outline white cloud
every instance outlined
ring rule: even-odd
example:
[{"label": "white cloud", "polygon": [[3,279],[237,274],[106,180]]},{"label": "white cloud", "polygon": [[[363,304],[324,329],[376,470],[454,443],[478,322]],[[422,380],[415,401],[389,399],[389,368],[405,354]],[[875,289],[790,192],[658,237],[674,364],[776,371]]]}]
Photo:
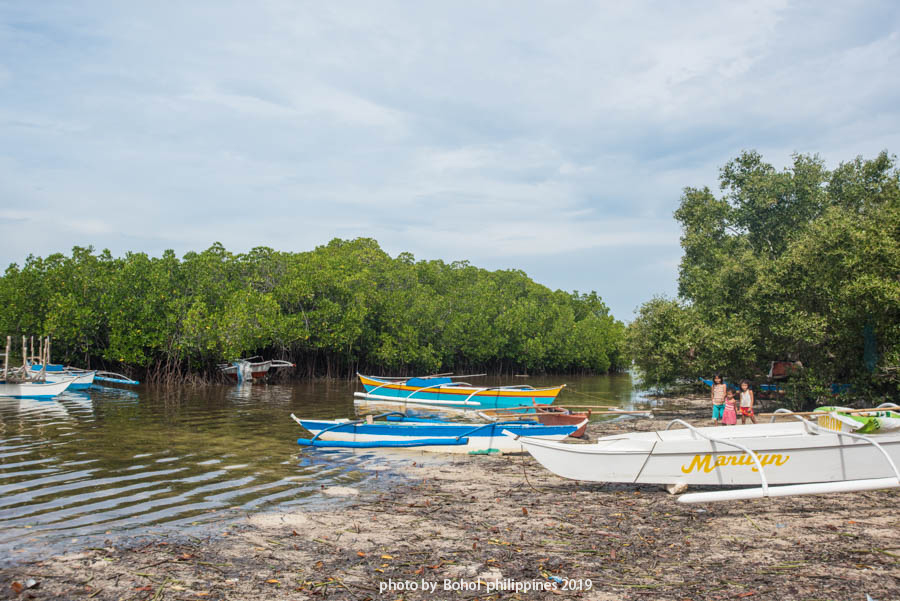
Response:
[{"label": "white cloud", "polygon": [[[158,252],[169,246],[182,253],[220,240],[237,251],[260,245],[301,251],[334,237],[372,236],[391,252],[411,251],[418,256],[520,267],[562,288],[597,289],[622,317],[652,293],[675,289],[678,228],[671,217],[683,186],[715,186],[718,168],[744,148],[756,148],[780,168],[794,151],[819,153],[831,163],[898,147],[900,81],[892,76],[900,51],[900,8],[889,2],[823,5],[811,2],[558,4],[298,3],[288,0],[141,5],[98,0],[75,7],[63,2],[5,4],[0,12],[0,264],[22,260],[28,252],[66,251],[74,244]],[[619,272],[591,285],[593,263],[621,263]],[[62,219],[74,206],[77,218]]]}]

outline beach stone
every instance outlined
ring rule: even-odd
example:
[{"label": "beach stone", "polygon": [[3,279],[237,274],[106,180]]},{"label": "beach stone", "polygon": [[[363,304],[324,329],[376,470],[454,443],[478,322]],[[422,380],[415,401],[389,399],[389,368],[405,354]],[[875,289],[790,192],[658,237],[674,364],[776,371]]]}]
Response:
[{"label": "beach stone", "polygon": [[664,485],[664,489],[670,494],[675,495],[683,493],[688,490],[688,483],[675,483]]},{"label": "beach stone", "polygon": [[478,570],[480,564],[459,564],[461,565],[450,566],[447,570],[447,574],[452,578],[470,578],[474,577]]},{"label": "beach stone", "polygon": [[503,580],[503,574],[498,568],[492,568],[477,575],[475,579],[481,580],[485,582],[494,582]]}]

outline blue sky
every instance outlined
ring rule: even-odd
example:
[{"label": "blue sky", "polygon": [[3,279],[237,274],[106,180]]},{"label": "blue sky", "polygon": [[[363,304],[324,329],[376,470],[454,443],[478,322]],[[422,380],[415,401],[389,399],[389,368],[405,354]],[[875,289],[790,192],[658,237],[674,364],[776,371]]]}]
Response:
[{"label": "blue sky", "polygon": [[0,2],[0,265],[88,244],[121,253],[202,250],[218,240],[237,253],[261,245],[289,251],[306,251],[333,238],[374,237],[392,256],[407,250],[419,258],[469,261],[485,268],[518,268],[552,288],[598,292],[621,320],[654,294],[675,294],[680,232],[672,216],[684,186],[716,186],[718,169],[743,149],[756,149],[780,169],[795,152],[820,154],[829,166],[882,151],[900,152],[900,4],[893,2],[447,2],[215,2]]}]

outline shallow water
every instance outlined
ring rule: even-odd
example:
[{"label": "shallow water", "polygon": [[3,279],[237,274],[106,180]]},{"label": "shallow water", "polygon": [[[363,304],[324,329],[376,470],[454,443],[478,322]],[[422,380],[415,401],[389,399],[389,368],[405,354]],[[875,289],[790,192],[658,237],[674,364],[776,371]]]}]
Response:
[{"label": "shallow water", "polygon": [[[141,387],[133,391],[108,387],[66,393],[54,400],[0,399],[0,557],[10,562],[108,538],[176,528],[181,533],[196,531],[253,511],[282,509],[296,505],[311,506],[326,499],[320,492],[322,486],[359,486],[370,481],[375,471],[405,460],[403,453],[300,450],[295,441],[304,432],[289,417],[290,413],[311,417],[346,417],[354,415],[353,392],[359,386],[354,382],[335,381],[191,388],[177,391]],[[548,385],[565,381],[569,383],[558,404],[614,404],[625,407],[645,401],[633,388],[628,374],[596,377],[507,379],[505,383]],[[473,382],[499,385],[499,380],[479,378]]]}]

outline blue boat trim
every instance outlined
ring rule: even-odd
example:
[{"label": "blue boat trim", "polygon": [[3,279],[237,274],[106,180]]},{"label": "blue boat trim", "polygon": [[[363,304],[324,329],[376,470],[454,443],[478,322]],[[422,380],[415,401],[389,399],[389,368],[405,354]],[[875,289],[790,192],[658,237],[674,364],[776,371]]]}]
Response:
[{"label": "blue boat trim", "polygon": [[399,420],[395,422],[367,424],[362,420],[335,424],[329,421],[301,420],[303,427],[311,431],[320,431],[313,439],[318,439],[323,433],[332,431],[360,435],[386,435],[400,437],[426,437],[431,438],[443,436],[448,437],[501,437],[503,429],[507,429],[519,435],[569,435],[577,429],[574,425],[547,426],[534,422],[513,421],[509,422],[495,422],[477,426],[473,429],[472,424],[459,424],[437,420],[423,420],[417,419],[413,421]]},{"label": "blue boat trim", "polygon": [[95,381],[108,383],[112,383],[128,385],[138,385],[141,383],[136,380],[105,377],[99,376],[95,376]]},{"label": "blue boat trim", "polygon": [[410,447],[431,446],[458,446],[468,444],[468,438],[417,439],[402,441],[328,441],[314,438],[312,439],[298,438],[297,443],[302,446],[321,447],[352,448]]}]

